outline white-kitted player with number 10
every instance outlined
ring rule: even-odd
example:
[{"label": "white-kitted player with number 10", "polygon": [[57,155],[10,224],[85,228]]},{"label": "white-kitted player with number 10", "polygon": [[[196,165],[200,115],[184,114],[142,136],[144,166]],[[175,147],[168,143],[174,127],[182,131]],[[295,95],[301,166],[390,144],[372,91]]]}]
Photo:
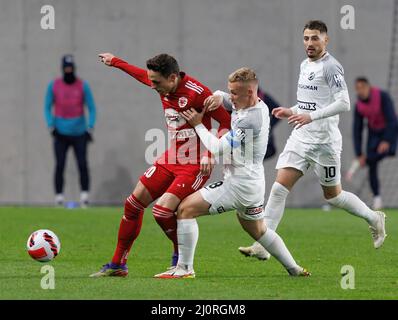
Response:
[{"label": "white-kitted player with number 10", "polygon": [[[386,236],[385,229],[385,213],[372,210],[354,194],[342,190],[340,179],[342,139],[338,126],[340,114],[350,109],[350,102],[343,69],[340,63],[325,50],[328,42],[327,28],[324,22],[318,20],[308,21],[304,27],[303,34],[303,40],[307,58],[301,63],[297,91],[297,104],[291,108],[274,108],[272,114],[278,118],[287,118],[295,127],[290,136],[283,151],[280,155],[276,166],[278,170],[276,180],[272,187],[265,211],[266,216],[265,220],[267,227],[276,230],[285,209],[285,201],[290,191],[301,176],[306,173],[308,169],[312,168],[318,177],[326,200],[329,204],[342,209],[367,221],[373,238],[374,248],[379,248],[383,243]],[[253,256],[266,261],[270,256],[260,244],[256,243],[249,247],[239,247],[240,252],[248,256]]]},{"label": "white-kitted player with number 10", "polygon": [[213,105],[215,100],[219,103],[223,102],[232,109],[231,122],[231,131],[226,134],[219,139],[210,133],[201,122],[204,112],[198,113],[192,109],[181,113],[194,129],[207,149],[215,156],[224,155],[223,161],[225,177],[223,181],[219,181],[201,189],[183,200],[178,208],[177,217],[177,230],[179,257],[178,263],[176,267],[154,277],[159,278],[192,278],[196,276],[193,267],[194,255],[199,233],[197,223],[195,218],[204,215],[215,215],[232,210],[236,210],[238,218],[244,230],[256,240],[282,264],[291,276],[310,276],[309,272],[298,265],[277,233],[267,228],[264,222],[264,204],[265,183],[263,161],[267,146],[269,131],[269,111],[267,105],[257,97],[258,82],[255,72],[248,68],[241,68],[232,73],[229,77],[228,87],[230,94],[219,91],[205,100],[205,105]]}]

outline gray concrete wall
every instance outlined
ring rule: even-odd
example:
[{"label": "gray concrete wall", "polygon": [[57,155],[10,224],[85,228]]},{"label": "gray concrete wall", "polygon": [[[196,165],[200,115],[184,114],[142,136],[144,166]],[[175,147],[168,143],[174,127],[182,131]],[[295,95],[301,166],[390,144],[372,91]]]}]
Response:
[{"label": "gray concrete wall", "polygon": [[[46,128],[43,115],[43,99],[48,82],[60,74],[60,57],[65,53],[73,53],[76,59],[78,76],[90,82],[98,108],[98,120],[95,132],[95,143],[89,147],[92,183],[92,197],[94,202],[121,204],[148,165],[143,154],[150,143],[145,141],[145,132],[151,128],[164,128],[164,120],[158,96],[119,70],[108,68],[98,62],[97,53],[109,51],[139,66],[144,66],[147,58],[164,51],[175,55],[183,69],[213,89],[226,89],[226,76],[239,66],[251,66],[257,70],[263,87],[286,107],[294,103],[299,64],[304,57],[301,34],[304,21],[313,18],[325,20],[329,27],[331,40],[329,50],[344,66],[348,85],[352,93],[354,78],[358,75],[368,75],[374,84],[386,87],[391,35],[393,0],[334,1],[324,0],[202,0],[79,0],[0,0],[0,166],[0,203],[47,203],[53,200],[52,179],[54,163],[50,136]],[[317,206],[322,204],[321,192],[313,173],[303,178],[289,198],[288,206]],[[343,170],[347,169],[353,156],[351,136],[351,112],[340,118],[344,142]],[[79,192],[76,164],[70,152],[66,172],[66,197],[77,200]],[[356,30],[340,30],[340,7],[350,3],[356,8]],[[41,30],[40,25],[40,7],[49,3],[55,7],[55,30]],[[275,131],[280,152],[291,130],[286,123],[281,123]],[[268,189],[275,176],[275,159],[266,163]],[[369,189],[354,185],[346,187],[359,191],[366,197]]]}]

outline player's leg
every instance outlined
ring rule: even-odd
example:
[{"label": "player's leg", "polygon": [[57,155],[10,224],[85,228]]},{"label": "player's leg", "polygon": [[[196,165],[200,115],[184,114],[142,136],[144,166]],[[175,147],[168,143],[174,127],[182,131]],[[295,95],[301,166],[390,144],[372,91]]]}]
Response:
[{"label": "player's leg", "polygon": [[153,208],[153,214],[156,221],[165,233],[168,238],[172,241],[174,250],[172,257],[171,266],[176,266],[178,259],[177,223],[177,218],[175,213],[181,201],[202,187],[204,183],[208,180],[208,176],[203,176],[195,166],[195,171],[192,175],[185,171],[184,174],[177,175],[164,194],[157,201]]},{"label": "player's leg", "polygon": [[280,222],[283,215],[285,209],[286,199],[290,191],[298,180],[303,176],[303,172],[300,170],[293,167],[286,167],[278,170],[276,179],[271,189],[270,193],[265,209],[265,222],[268,228],[275,231]]},{"label": "player's leg", "polygon": [[[385,213],[378,211],[374,211],[367,206],[359,197],[352,193],[342,190],[340,168],[340,158],[338,157],[326,165],[322,165],[317,162],[314,166],[314,170],[320,180],[324,195],[324,197],[329,204],[342,209],[352,214],[365,220],[369,225],[372,235],[375,248],[379,248],[383,243],[386,236],[385,229]],[[328,157],[330,160],[332,157]]]},{"label": "player's leg", "polygon": [[179,257],[177,267],[173,269],[170,269],[163,273],[155,275],[156,278],[193,278],[195,275],[193,265],[194,255],[199,234],[196,218],[203,215],[214,214],[219,214],[234,208],[234,200],[222,180],[211,184],[190,195],[184,199],[178,207],[177,216],[177,223],[178,243]]},{"label": "player's leg", "polygon": [[[277,165],[278,172],[277,173],[277,177],[271,189],[270,194],[265,209],[265,218],[264,220],[268,228],[275,231],[281,220],[284,212],[286,199],[290,191],[298,180],[300,179],[307,170],[308,164],[306,160],[301,156],[294,152],[290,151],[290,144],[287,145],[279,157]],[[267,260],[270,258],[270,254],[256,241],[252,246],[246,247],[238,247],[239,251],[246,256],[251,257],[255,257],[261,260]]]},{"label": "player's leg", "polygon": [[157,223],[166,235],[171,241],[173,245],[173,252],[171,262],[171,266],[176,266],[178,259],[178,252],[177,229],[177,220],[175,212],[176,212],[177,208],[181,201],[177,196],[171,193],[167,192],[161,196],[153,207],[152,212],[155,219]]},{"label": "player's leg", "polygon": [[155,275],[155,278],[161,278],[165,279],[172,278],[194,278],[195,274],[193,266],[194,256],[199,234],[198,226],[196,218],[203,215],[208,215],[209,213],[210,204],[204,200],[199,190],[184,199],[178,208],[177,217],[178,252],[178,263],[176,267],[160,274]]},{"label": "player's leg", "polygon": [[114,276],[127,276],[128,270],[126,265],[129,253],[134,242],[140,233],[144,211],[147,206],[162,193],[167,189],[173,178],[156,165],[149,168],[140,179],[131,195],[126,199],[124,207],[124,214],[121,220],[118,233],[118,242],[111,262],[107,264],[98,272],[91,275],[91,277]]},{"label": "player's leg", "polygon": [[77,164],[79,171],[81,192],[80,197],[80,203],[82,207],[87,207],[89,199],[89,173],[87,158],[87,139],[85,135],[81,135],[83,136],[73,137],[73,144],[72,144],[74,151]]},{"label": "player's leg", "polygon": [[343,209],[351,214],[356,216],[362,218],[368,222],[371,233],[373,238],[374,246],[376,249],[381,247],[384,242],[386,236],[385,227],[385,214],[380,211],[374,211],[367,206],[362,200],[353,193],[342,190],[341,184],[334,186],[322,186],[325,198],[327,202],[336,207]]},{"label": "player's leg", "polygon": [[[244,230],[254,239],[259,243],[279,261],[283,265],[290,275],[295,276],[309,276],[310,274],[308,271],[301,267],[297,264],[280,236],[274,231],[266,227],[264,221],[261,217],[263,214],[262,212],[255,215],[245,215],[244,213],[238,212],[238,218]],[[254,216],[258,216],[260,219],[258,219]]]},{"label": "player's leg", "polygon": [[67,151],[69,146],[68,142],[64,136],[57,134],[54,138],[54,151],[56,166],[55,164],[54,180],[54,184],[56,196],[56,205],[63,205],[64,201],[63,189],[64,187],[64,171],[66,159]]}]

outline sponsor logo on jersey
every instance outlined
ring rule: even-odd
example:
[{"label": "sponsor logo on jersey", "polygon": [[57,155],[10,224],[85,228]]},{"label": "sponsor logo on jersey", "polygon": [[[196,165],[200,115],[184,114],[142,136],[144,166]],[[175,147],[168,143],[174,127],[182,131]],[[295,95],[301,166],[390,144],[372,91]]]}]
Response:
[{"label": "sponsor logo on jersey", "polygon": [[177,131],[169,131],[169,136],[171,140],[177,139],[178,140],[184,140],[189,138],[196,137],[196,133],[194,129],[190,128],[189,129],[185,129]]},{"label": "sponsor logo on jersey", "polygon": [[298,101],[298,108],[302,109],[303,110],[315,111],[316,109],[316,103],[312,102],[299,101],[298,99],[297,103]]},{"label": "sponsor logo on jersey", "polygon": [[188,99],[185,97],[180,97],[178,101],[178,104],[180,108],[184,108],[187,104],[188,103]]},{"label": "sponsor logo on jersey", "polygon": [[167,125],[169,129],[176,129],[186,124],[186,120],[174,109],[169,108],[165,110],[165,116]]},{"label": "sponsor logo on jersey", "polygon": [[263,211],[263,205],[260,205],[262,206],[247,208],[245,210],[245,214],[248,215],[254,215],[261,214]]},{"label": "sponsor logo on jersey", "polygon": [[318,90],[318,86],[313,85],[309,85],[301,84],[299,82],[298,87],[300,89],[309,90],[316,91]]},{"label": "sponsor logo on jersey", "polygon": [[315,78],[315,72],[311,72],[308,77],[308,80],[311,81]]}]

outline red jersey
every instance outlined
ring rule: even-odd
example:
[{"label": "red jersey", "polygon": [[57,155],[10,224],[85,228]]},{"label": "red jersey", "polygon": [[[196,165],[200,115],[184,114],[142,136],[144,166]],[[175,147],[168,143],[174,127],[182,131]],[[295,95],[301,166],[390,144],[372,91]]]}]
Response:
[{"label": "red jersey", "polygon": [[[201,152],[201,145],[200,140],[194,129],[180,114],[180,112],[193,108],[200,113],[203,108],[203,101],[213,93],[208,88],[195,79],[180,71],[180,81],[175,91],[166,95],[159,94],[162,104],[168,130],[170,147],[156,162],[160,164],[200,164]],[[139,81],[148,86],[152,85],[146,70],[131,65],[119,58],[115,57],[111,60],[111,65],[124,71]],[[211,112],[206,112],[203,118],[202,122],[207,129],[211,130],[211,117],[219,123],[218,133],[230,129],[230,114],[223,108],[221,107]]]}]

